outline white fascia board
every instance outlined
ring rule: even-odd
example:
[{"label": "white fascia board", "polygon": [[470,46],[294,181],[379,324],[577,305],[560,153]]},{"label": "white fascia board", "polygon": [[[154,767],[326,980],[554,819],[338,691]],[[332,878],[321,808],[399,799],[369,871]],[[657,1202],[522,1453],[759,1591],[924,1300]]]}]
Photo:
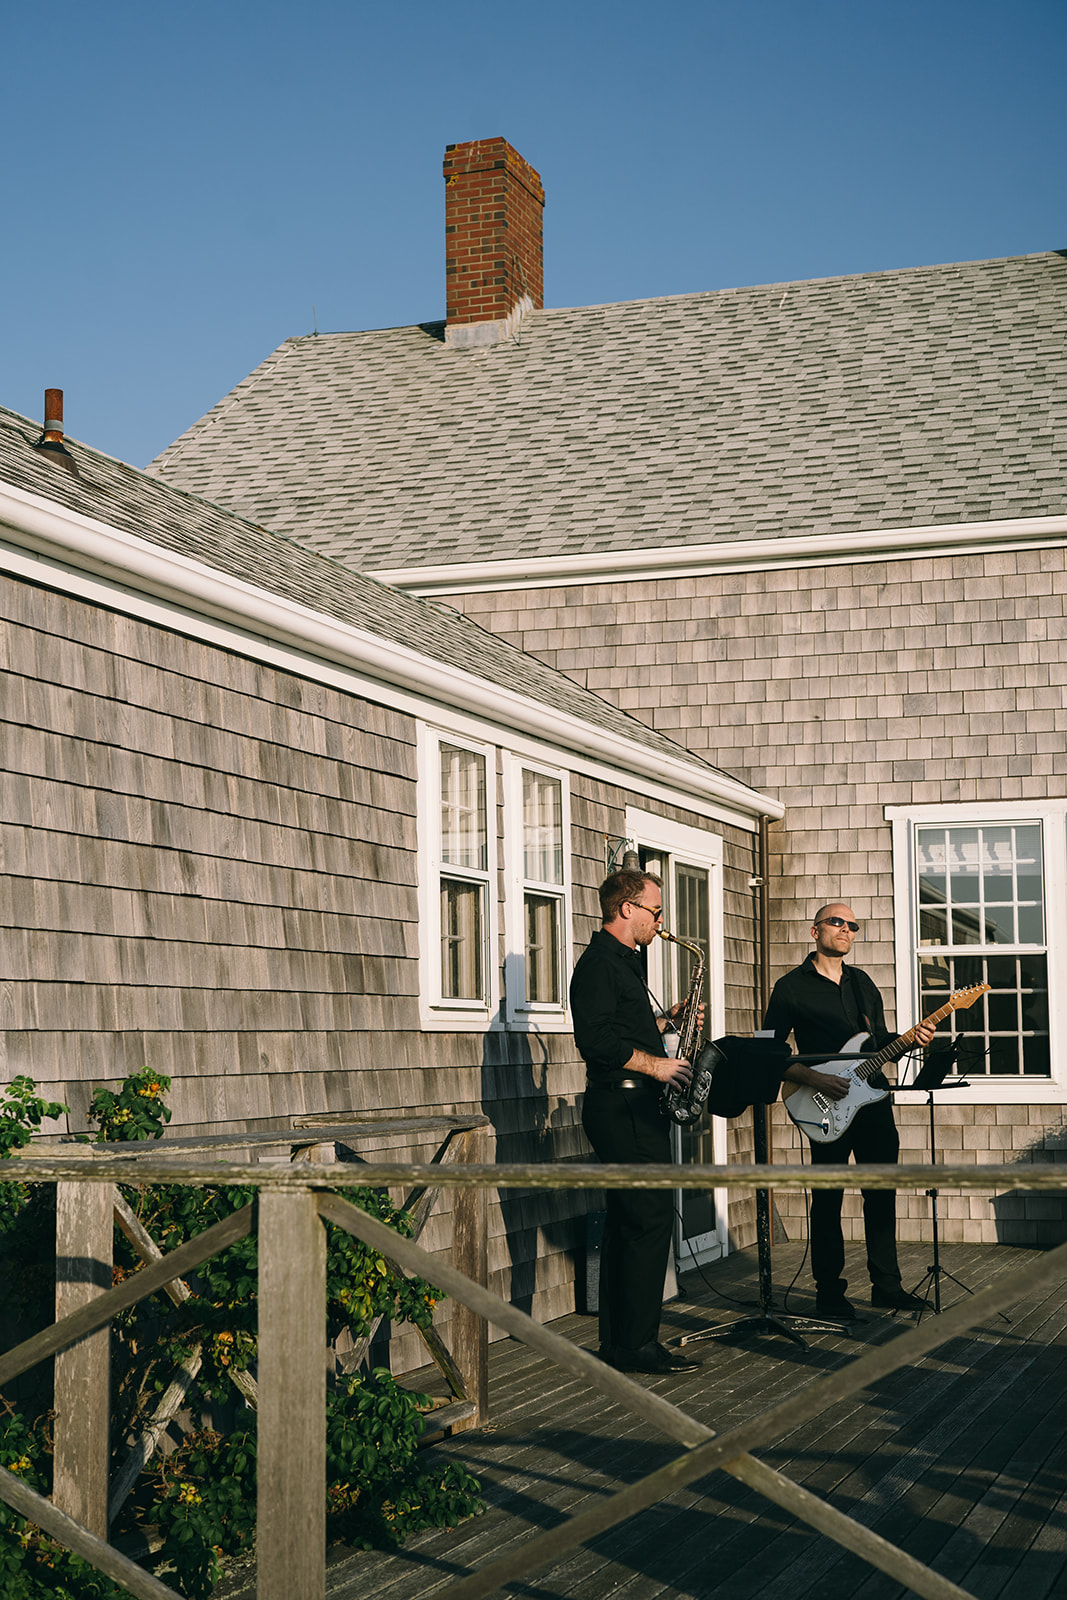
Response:
[{"label": "white fascia board", "polygon": [[438,706],[446,713],[470,713],[496,729],[525,734],[561,750],[574,751],[667,792],[674,791],[749,817],[783,815],[784,804],[723,775],[707,772],[516,693],[247,582],[225,572],[7,484],[0,484],[0,523],[14,545],[35,551],[69,569],[86,570],[120,585],[128,597],[146,593],[196,615],[239,628],[247,638],[277,641],[305,656],[304,672],[315,675],[310,662],[322,659],[358,673],[365,683],[398,689],[415,695],[422,717]]},{"label": "white fascia board", "polygon": [[784,535],[775,539],[721,541],[714,544],[678,544],[631,551],[589,552],[584,554],[372,570],[370,575],[418,597],[511,589],[544,588],[644,580],[652,576],[669,579],[813,566],[850,564],[861,561],[970,554],[1057,544],[1067,537],[1067,515],[897,528],[833,535]]}]

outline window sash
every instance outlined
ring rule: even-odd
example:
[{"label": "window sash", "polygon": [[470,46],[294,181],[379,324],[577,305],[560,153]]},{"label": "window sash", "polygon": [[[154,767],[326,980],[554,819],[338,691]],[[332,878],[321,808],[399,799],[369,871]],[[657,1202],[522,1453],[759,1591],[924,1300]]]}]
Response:
[{"label": "window sash", "polygon": [[528,769],[522,769],[523,806],[523,876],[527,883],[562,885],[564,881],[564,862],[562,785],[559,779]]},{"label": "window sash", "polygon": [[559,1006],[562,1002],[561,975],[561,950],[562,898],[557,896],[526,892],[524,896],[524,927],[525,997],[527,1004],[541,1004]]},{"label": "window sash", "polygon": [[951,992],[980,982],[992,986],[971,1008],[952,1013],[943,1034],[957,1047],[956,1070],[972,1078],[1050,1078],[1048,963],[1045,935],[1044,863],[1039,822],[918,824],[915,831],[916,937],[913,957],[918,978],[920,1014],[927,1015],[940,1007]]},{"label": "window sash", "polygon": [[485,871],[488,863],[488,846],[485,757],[477,752],[442,743],[440,749],[441,861],[450,866]]},{"label": "window sash", "polygon": [[485,914],[486,884],[475,881],[442,876],[440,887],[441,994],[447,1000],[485,1001]]}]

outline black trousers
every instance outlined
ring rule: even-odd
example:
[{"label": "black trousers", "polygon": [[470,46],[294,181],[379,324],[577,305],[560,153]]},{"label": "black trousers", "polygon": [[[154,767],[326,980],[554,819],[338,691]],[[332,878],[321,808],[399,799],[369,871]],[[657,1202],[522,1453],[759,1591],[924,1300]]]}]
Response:
[{"label": "black trousers", "polygon": [[[846,1164],[851,1154],[857,1163],[896,1163],[899,1151],[899,1140],[890,1097],[861,1108],[843,1136],[829,1143],[811,1143],[812,1164]],[[813,1190],[811,1212],[811,1266],[818,1294],[834,1297],[845,1292],[848,1282],[843,1278],[844,1246],[841,1222],[843,1190]],[[865,1190],[861,1187],[868,1270],[872,1285],[882,1289],[899,1288],[901,1280],[896,1247],[895,1191]]]},{"label": "black trousers", "polygon": [[[600,1337],[602,1346],[635,1350],[658,1339],[664,1284],[673,1231],[674,1193],[668,1190],[625,1191],[607,1190],[607,1217],[601,1258]],[[660,1108],[659,1085],[653,1090],[587,1089],[583,1106],[583,1127],[599,1160],[606,1163],[669,1163],[671,1159],[670,1124]]]}]

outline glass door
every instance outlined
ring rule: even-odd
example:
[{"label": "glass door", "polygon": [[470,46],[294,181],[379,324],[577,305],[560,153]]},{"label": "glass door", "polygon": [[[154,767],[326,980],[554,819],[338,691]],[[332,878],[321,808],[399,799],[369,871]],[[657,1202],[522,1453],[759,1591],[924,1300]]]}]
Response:
[{"label": "glass door", "polygon": [[[711,946],[711,874],[708,867],[649,849],[641,852],[641,868],[663,878],[664,926],[679,939],[701,951],[704,961],[702,995],[705,1008],[705,1025],[698,1046],[707,1036],[712,1014],[712,978],[715,956]],[[725,1252],[714,1190],[677,1190],[676,1195],[676,1258],[680,1269],[719,1258]],[[682,946],[658,939],[648,951],[648,981],[652,992],[666,1009],[689,996],[699,958]],[[707,1114],[690,1127],[673,1126],[674,1158],[682,1164],[713,1164],[717,1160],[715,1127]]]},{"label": "glass door", "polygon": [[[711,1017],[710,980],[711,975],[709,870],[677,861],[672,864],[673,909],[674,933],[702,951],[704,962],[702,996],[705,1009],[705,1026],[699,1043],[707,1037],[707,1023]],[[714,1259],[721,1254],[714,1190],[679,1190],[680,1234],[678,1245],[678,1265]],[[713,1134],[710,1117],[706,1115],[693,1125],[675,1129],[677,1157],[683,1165],[714,1163]],[[685,998],[689,993],[699,961],[685,948],[673,947],[678,999]]]}]

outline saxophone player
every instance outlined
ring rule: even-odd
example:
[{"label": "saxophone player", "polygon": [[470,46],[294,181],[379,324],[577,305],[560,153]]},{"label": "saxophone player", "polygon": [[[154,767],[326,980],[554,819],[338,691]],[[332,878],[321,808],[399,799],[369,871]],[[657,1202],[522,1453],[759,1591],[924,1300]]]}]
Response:
[{"label": "saxophone player", "polygon": [[[668,1057],[661,1038],[669,1018],[655,1018],[638,951],[654,941],[662,918],[661,880],[653,874],[625,869],[609,876],[599,888],[603,924],[575,965],[570,990],[575,1042],[588,1068],[582,1125],[599,1160],[609,1163],[667,1163],[671,1160],[670,1125],[660,1103],[663,1084],[686,1088],[692,1077],[689,1061]],[[600,1355],[617,1370],[662,1375],[695,1367],[699,1364],[665,1348],[658,1338],[664,1283],[673,1232],[673,1192],[666,1190],[626,1191],[607,1191],[607,1218],[602,1254],[600,1306]],[[668,1015],[674,1021],[685,1006],[683,1001]]]}]

